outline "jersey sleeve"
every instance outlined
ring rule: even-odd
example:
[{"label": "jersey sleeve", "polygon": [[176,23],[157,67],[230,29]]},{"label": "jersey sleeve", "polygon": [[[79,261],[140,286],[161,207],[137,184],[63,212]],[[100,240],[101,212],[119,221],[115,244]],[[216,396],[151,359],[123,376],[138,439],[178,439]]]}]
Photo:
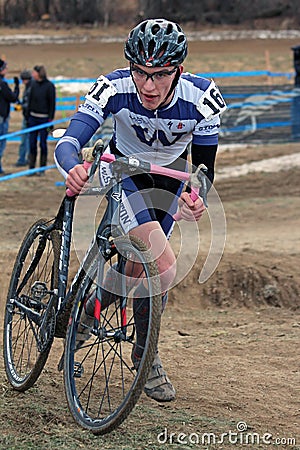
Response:
[{"label": "jersey sleeve", "polygon": [[79,163],[79,153],[83,147],[90,139],[97,130],[103,123],[110,112],[109,101],[113,98],[117,91],[112,82],[106,77],[101,75],[93,84],[86,95],[84,103],[80,105],[78,110],[73,117],[65,134],[58,143],[55,150],[55,162],[60,172],[66,177],[70,169]]},{"label": "jersey sleeve", "polygon": [[218,134],[220,127],[220,115],[228,108],[218,88],[213,79],[198,100],[196,106],[197,110],[200,114],[200,119],[195,127],[193,135],[193,143],[197,145],[216,145],[218,142]]},{"label": "jersey sleeve", "polygon": [[70,169],[80,162],[79,153],[84,146],[91,138],[98,128],[98,123],[93,118],[80,113],[76,113],[63,137],[57,143],[54,156],[57,167],[64,177],[66,177]]}]

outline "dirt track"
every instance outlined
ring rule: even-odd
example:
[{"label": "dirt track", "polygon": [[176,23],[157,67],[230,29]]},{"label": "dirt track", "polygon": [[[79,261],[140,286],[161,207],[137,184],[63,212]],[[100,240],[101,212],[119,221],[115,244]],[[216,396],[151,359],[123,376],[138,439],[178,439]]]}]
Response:
[{"label": "dirt track", "polygon": [[[158,406],[143,396],[136,411],[117,432],[105,438],[94,438],[76,428],[67,412],[64,398],[61,375],[57,373],[56,366],[62,346],[59,341],[55,344],[46,367],[35,388],[23,395],[16,395],[8,385],[0,362],[0,376],[2,391],[0,398],[2,436],[0,438],[0,449],[86,448],[99,447],[116,449],[167,448],[167,444],[158,444],[157,435],[167,427],[169,432],[190,434],[207,432],[219,434],[237,430],[237,422],[247,422],[248,432],[263,434],[269,432],[276,438],[293,438],[298,443],[281,448],[300,449],[299,368],[300,300],[299,250],[300,228],[299,208],[300,204],[299,167],[282,173],[256,173],[228,180],[216,180],[215,186],[223,203],[227,222],[227,236],[225,250],[218,268],[205,284],[199,285],[198,278],[210,237],[209,221],[206,217],[199,224],[203,247],[188,277],[171,292],[169,304],[163,318],[160,352],[169,375],[177,390],[177,401],[167,406]],[[19,178],[10,182],[0,183],[1,245],[0,255],[1,315],[1,330],[5,297],[14,256],[25,230],[37,217],[54,215],[63,195],[63,189],[55,186],[55,181],[61,181],[60,175],[53,169],[44,177]],[[231,150],[221,149],[216,165],[221,168],[272,157],[300,152],[297,143],[278,146],[250,147]],[[5,169],[13,172],[18,148],[9,143],[5,157]],[[225,445],[217,444],[205,448],[242,448],[242,446],[225,440]],[[284,41],[274,45],[274,54],[291,44]],[[269,448],[261,439],[260,444],[244,446],[252,449]],[[187,449],[188,445],[175,445],[170,448]],[[200,445],[190,444],[189,448],[204,448]],[[175,245],[179,237],[175,232],[173,238]],[[238,43],[233,43],[232,54]],[[50,68],[53,62],[49,59],[47,63]]]}]

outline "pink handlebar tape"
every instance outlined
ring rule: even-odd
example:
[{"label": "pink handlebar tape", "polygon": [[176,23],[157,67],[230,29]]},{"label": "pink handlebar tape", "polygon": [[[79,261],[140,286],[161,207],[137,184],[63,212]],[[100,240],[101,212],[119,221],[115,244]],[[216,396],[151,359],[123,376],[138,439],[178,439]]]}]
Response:
[{"label": "pink handlebar tape", "polygon": [[[150,172],[156,174],[164,175],[178,179],[180,179],[183,181],[187,181],[190,179],[190,175],[188,172],[184,172],[159,166],[151,164],[151,168]],[[116,158],[113,154],[107,153],[101,154],[101,161],[105,162],[110,163],[114,162]],[[198,193],[199,189],[193,188],[192,186],[190,196],[194,202],[198,197]],[[175,221],[181,220],[181,214],[179,210],[173,217]],[[83,166],[88,171],[92,164],[91,162],[84,161]],[[66,191],[67,196],[71,197],[77,195],[68,188]]]}]

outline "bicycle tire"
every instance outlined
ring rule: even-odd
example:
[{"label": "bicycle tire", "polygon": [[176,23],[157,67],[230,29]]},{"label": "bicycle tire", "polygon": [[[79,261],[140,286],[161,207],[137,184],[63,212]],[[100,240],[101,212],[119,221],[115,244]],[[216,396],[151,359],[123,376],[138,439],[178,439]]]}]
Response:
[{"label": "bicycle tire", "polygon": [[[54,337],[56,308],[54,290],[58,284],[59,255],[61,239],[59,231],[53,230],[46,236],[44,231],[49,223],[46,219],[40,219],[30,227],[23,240],[16,258],[11,277],[6,304],[4,317],[3,350],[4,361],[7,378],[13,388],[19,391],[25,391],[33,386],[40,374],[46,362]],[[46,307],[51,300],[51,307]],[[45,326],[40,326],[44,320]],[[35,317],[42,317],[36,320]]]},{"label": "bicycle tire", "polygon": [[[142,392],[150,371],[157,348],[160,327],[161,309],[161,299],[159,278],[157,266],[155,261],[149,261],[143,256],[147,249],[146,245],[138,238],[119,237],[114,240],[114,244],[118,250],[107,258],[103,258],[98,251],[94,261],[86,271],[86,274],[77,292],[74,292],[74,302],[65,342],[64,375],[65,392],[69,409],[77,424],[97,435],[109,433],[116,428],[125,420],[136,404]],[[147,321],[147,333],[141,359],[137,367],[133,367],[131,356],[136,340],[135,328],[132,305],[133,299],[133,285],[124,287],[124,266],[130,255],[132,267],[138,261],[145,277],[143,283],[147,282],[147,292],[150,292],[149,301],[149,317]],[[103,285],[106,271],[115,266],[116,258],[118,262],[118,275],[122,289],[126,289],[126,296],[118,296],[101,311],[98,333],[92,331],[93,325],[89,330],[90,335],[87,341],[78,346],[78,332],[83,326],[81,320],[84,314],[84,299],[88,298],[95,289],[96,283]],[[126,333],[127,339],[122,340],[120,336],[121,324],[121,306],[126,297]]]}]

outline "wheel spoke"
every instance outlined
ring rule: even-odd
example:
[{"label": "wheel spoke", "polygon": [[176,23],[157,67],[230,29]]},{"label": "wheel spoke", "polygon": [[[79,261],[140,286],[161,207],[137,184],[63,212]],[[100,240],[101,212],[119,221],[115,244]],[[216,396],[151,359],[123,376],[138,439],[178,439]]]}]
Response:
[{"label": "wheel spoke", "polygon": [[8,379],[15,389],[23,391],[31,387],[39,376],[45,364],[53,338],[52,333],[55,322],[55,311],[47,305],[53,301],[53,289],[57,287],[60,243],[60,235],[56,230],[47,235],[43,235],[47,222],[41,219],[30,228],[24,239],[17,256],[11,278],[5,311],[4,332],[4,355],[5,367]]},{"label": "wheel spoke", "polygon": [[[140,241],[134,245],[127,239],[118,238],[116,245],[118,252],[105,261],[98,253],[94,256],[98,261],[87,273],[75,297],[74,305],[66,339],[64,369],[65,387],[69,408],[75,420],[83,427],[91,430],[96,434],[104,434],[116,428],[128,415],[138,400],[146,381],[156,348],[160,323],[161,301],[159,296],[150,296],[148,321],[145,327],[145,335],[139,364],[135,367],[132,357],[137,338],[133,304],[135,291],[143,278],[143,283],[149,293],[154,292],[151,279],[157,279],[157,268],[154,263],[150,264],[143,259]],[[95,330],[92,325],[93,320],[90,316],[88,327],[83,325],[87,319],[82,305],[94,298],[94,303],[97,296],[102,306],[99,323],[99,327]],[[130,265],[130,272],[135,278],[127,276],[126,265]],[[139,265],[139,272],[133,267],[132,260]],[[76,373],[76,367],[81,369]]]}]

